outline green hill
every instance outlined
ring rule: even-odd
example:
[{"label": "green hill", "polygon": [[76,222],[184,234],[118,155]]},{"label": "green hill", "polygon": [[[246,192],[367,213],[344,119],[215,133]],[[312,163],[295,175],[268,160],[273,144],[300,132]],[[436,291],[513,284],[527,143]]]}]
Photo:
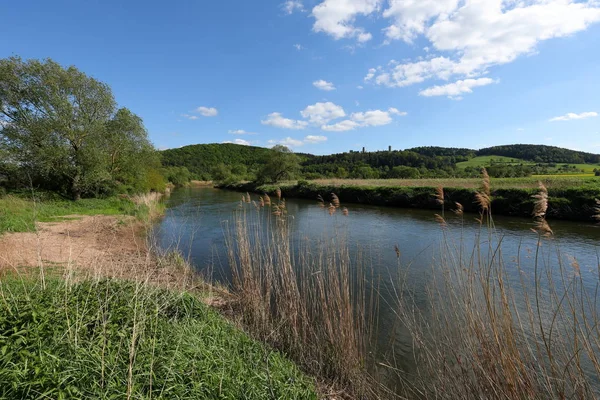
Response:
[{"label": "green hill", "polygon": [[162,159],[163,165],[168,166],[186,167],[197,179],[204,180],[211,180],[212,176],[211,172],[222,164],[237,172],[238,175],[243,177],[256,172],[258,168],[269,155],[272,150],[266,148],[233,144],[218,144],[205,144],[191,145],[175,149],[166,150],[162,152]]}]

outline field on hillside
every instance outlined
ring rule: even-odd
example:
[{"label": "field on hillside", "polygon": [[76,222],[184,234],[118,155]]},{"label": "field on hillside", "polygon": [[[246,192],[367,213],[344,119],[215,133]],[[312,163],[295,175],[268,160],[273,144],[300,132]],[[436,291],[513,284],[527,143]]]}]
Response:
[{"label": "field on hillside", "polygon": [[490,165],[494,162],[510,165],[516,165],[520,164],[527,165],[534,165],[534,162],[524,160],[516,158],[511,157],[497,156],[491,155],[493,156],[481,156],[475,157],[467,161],[461,162],[456,164],[458,168],[477,167],[486,167]]},{"label": "field on hillside", "polygon": [[[464,162],[457,163],[456,166],[463,169],[469,167],[477,168],[488,167],[494,163],[505,165],[519,165],[519,164],[532,166],[537,164],[534,162],[516,158],[492,155],[490,156],[478,156]],[[584,164],[562,163],[556,163],[556,168],[549,168],[551,172],[549,174],[539,175],[536,177],[567,176],[594,176],[594,169],[600,169],[600,164]],[[560,171],[559,168],[566,165],[573,167],[577,170],[572,173]],[[578,170],[584,171],[580,173]]]},{"label": "field on hillside", "polygon": [[[321,185],[336,186],[391,187],[435,187],[442,186],[448,188],[477,188],[481,186],[481,179],[477,178],[446,178],[444,179],[334,179],[322,179],[311,181],[310,182]],[[497,189],[504,188],[537,188],[540,181],[549,188],[576,188],[587,187],[600,188],[600,177],[548,176],[550,177],[507,178],[492,178],[491,183],[492,187]]]}]

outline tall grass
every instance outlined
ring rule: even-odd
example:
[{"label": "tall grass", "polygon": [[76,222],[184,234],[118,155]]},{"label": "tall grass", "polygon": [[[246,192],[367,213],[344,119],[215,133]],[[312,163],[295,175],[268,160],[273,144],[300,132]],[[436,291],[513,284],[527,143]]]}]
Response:
[{"label": "tall grass", "polygon": [[600,288],[600,261],[595,272],[583,274],[575,257],[565,266],[560,249],[545,218],[547,207],[547,189],[540,183],[533,214],[538,241],[534,256],[534,271],[521,269],[522,261],[518,254],[516,271],[509,271],[502,250],[502,235],[495,230],[489,199],[489,180],[484,178],[484,184],[477,196],[481,206],[479,234],[472,248],[466,248],[463,242],[456,243],[450,236],[448,224],[442,223],[443,235],[439,260],[433,267],[431,283],[428,287],[428,307],[423,307],[409,289],[409,280],[401,280],[395,291],[395,313],[399,324],[411,334],[416,369],[409,371],[397,371],[399,392],[408,397],[460,399],[511,399],[534,398],[540,399],[593,398],[600,395],[600,324],[597,293]]},{"label": "tall grass", "polygon": [[[232,225],[226,227],[227,249],[233,274],[232,291],[238,296],[242,322],[252,335],[283,351],[309,373],[331,383],[347,395],[364,395],[372,390],[366,368],[367,346],[374,323],[372,319],[373,296],[363,279],[366,272],[361,269],[361,263],[351,259],[347,241],[343,232],[332,228],[332,234],[315,241],[295,241],[290,229],[294,217],[287,215],[285,201],[278,190],[278,199],[272,202],[268,194],[253,202],[249,194],[243,197]],[[327,205],[323,202],[323,218],[330,218],[333,227],[337,218],[345,218],[349,211],[340,207],[339,199],[333,194],[331,202]]]},{"label": "tall grass", "polygon": [[[600,322],[598,305],[600,286],[600,261],[595,272],[583,271],[574,257],[567,264],[547,219],[548,192],[544,184],[537,182],[538,193],[533,196],[534,206],[533,217],[537,246],[533,254],[533,268],[528,268],[519,248],[515,267],[505,261],[502,233],[496,230],[492,214],[492,188],[494,182],[484,170],[475,199],[480,209],[478,234],[474,241],[464,237],[462,226],[445,222],[450,209],[460,218],[464,218],[463,204],[449,204],[441,187],[434,192],[442,213],[434,215],[443,234],[431,270],[424,303],[422,293],[415,293],[408,267],[400,264],[402,248],[395,248],[398,259],[396,281],[390,293],[381,293],[383,299],[394,298],[390,305],[395,321],[389,333],[392,337],[399,331],[407,332],[410,339],[409,360],[398,360],[393,346],[387,349],[373,347],[373,335],[378,332],[379,322],[376,317],[377,278],[352,257],[346,232],[333,229],[323,240],[297,244],[289,230],[294,218],[286,214],[285,202],[281,199],[272,204],[268,195],[253,201],[245,194],[232,224],[226,231],[230,263],[233,270],[233,290],[238,296],[243,322],[252,335],[286,352],[306,371],[332,379],[357,397],[472,399],[541,399],[592,398],[600,396]],[[348,210],[340,215],[340,199],[333,195],[329,203],[319,197],[325,218],[352,218]],[[597,212],[600,221],[599,202]]]}]

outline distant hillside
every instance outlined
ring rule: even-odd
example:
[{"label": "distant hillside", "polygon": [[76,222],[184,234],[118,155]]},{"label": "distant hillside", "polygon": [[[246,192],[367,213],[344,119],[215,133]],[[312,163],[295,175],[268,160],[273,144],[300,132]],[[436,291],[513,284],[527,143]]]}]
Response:
[{"label": "distant hillside", "polygon": [[[309,179],[326,178],[360,178],[369,179],[376,178],[475,177],[479,175],[481,166],[486,166],[491,176],[502,177],[529,176],[533,174],[580,173],[593,173],[600,162],[600,155],[570,150],[553,146],[516,144],[512,145],[498,146],[477,150],[462,148],[430,147],[417,147],[401,151],[351,152],[319,156],[299,153],[302,167],[301,177]],[[187,167],[196,179],[208,180],[219,179],[219,176],[233,175],[241,180],[253,180],[261,166],[269,157],[271,150],[266,148],[233,144],[200,144],[162,151],[164,166],[178,166]],[[568,169],[556,164],[571,164]]]},{"label": "distant hillside", "polygon": [[477,152],[477,156],[501,156],[533,161],[539,163],[558,163],[581,164],[596,164],[600,163],[600,155],[589,153],[571,150],[553,146],[522,144],[496,146],[482,149]]},{"label": "distant hillside", "polygon": [[161,152],[164,166],[185,166],[197,179],[208,180],[212,179],[212,171],[217,168],[222,164],[238,172],[237,175],[244,176],[256,171],[258,168],[268,156],[272,150],[266,148],[233,144],[213,144],[205,144],[191,145],[175,149],[166,150]]}]

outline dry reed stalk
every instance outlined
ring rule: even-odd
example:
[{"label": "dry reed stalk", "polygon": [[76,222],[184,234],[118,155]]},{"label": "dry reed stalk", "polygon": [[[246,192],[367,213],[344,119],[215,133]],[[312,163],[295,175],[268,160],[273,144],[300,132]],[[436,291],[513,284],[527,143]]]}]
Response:
[{"label": "dry reed stalk", "polygon": [[[323,242],[317,244],[307,242],[299,248],[293,246],[290,225],[291,218],[281,214],[281,204],[273,205],[274,212],[280,213],[277,224],[264,223],[264,219],[255,213],[246,213],[245,209],[236,214],[235,225],[226,235],[227,249],[234,279],[233,284],[234,293],[239,296],[244,326],[254,336],[283,351],[308,372],[335,382],[358,393],[363,393],[367,378],[364,371],[366,352],[365,332],[366,324],[364,278],[354,272],[359,270],[350,267],[351,260],[347,244],[342,237],[337,236],[324,238]],[[332,204],[328,208],[334,212],[336,207]]]},{"label": "dry reed stalk", "polygon": [[282,196],[282,192],[280,188],[277,188],[276,190],[276,194],[278,199],[281,200]]},{"label": "dry reed stalk", "polygon": [[594,219],[595,219],[600,222],[600,199],[596,199],[596,205],[594,208]]}]

